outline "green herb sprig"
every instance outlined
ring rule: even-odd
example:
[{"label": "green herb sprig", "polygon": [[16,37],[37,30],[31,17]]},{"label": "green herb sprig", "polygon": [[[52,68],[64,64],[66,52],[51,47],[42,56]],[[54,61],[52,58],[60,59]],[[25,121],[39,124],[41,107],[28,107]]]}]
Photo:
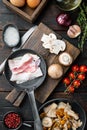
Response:
[{"label": "green herb sprig", "polygon": [[78,46],[80,49],[81,50],[83,51],[83,47],[86,41],[87,37],[87,5],[83,3],[82,4],[79,8],[80,8],[80,13],[79,13],[77,18],[77,22],[81,28],[82,33],[81,34],[79,37],[79,41]]}]

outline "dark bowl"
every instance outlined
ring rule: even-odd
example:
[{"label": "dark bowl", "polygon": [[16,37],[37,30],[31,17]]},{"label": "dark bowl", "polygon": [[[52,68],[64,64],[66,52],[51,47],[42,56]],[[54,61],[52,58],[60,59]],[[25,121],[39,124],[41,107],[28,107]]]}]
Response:
[{"label": "dark bowl", "polygon": [[82,126],[77,129],[78,130],[84,130],[86,122],[86,114],[83,108],[82,107],[77,101],[73,100],[66,99],[62,98],[56,98],[58,99],[53,99],[49,101],[48,101],[42,105],[39,109],[39,113],[40,115],[43,111],[44,107],[46,107],[54,102],[58,104],[59,103],[61,102],[68,103],[71,105],[73,112],[74,110],[76,114],[77,112],[79,116],[79,118],[82,122],[83,123]]},{"label": "dark bowl", "polygon": [[[21,41],[19,31],[16,25],[12,24],[8,24],[4,26],[2,34],[2,39],[6,46],[7,45],[9,47],[15,47],[20,45],[21,43]],[[10,28],[8,27],[12,27],[16,29],[18,36],[18,40],[13,46],[12,42],[11,44],[7,43],[7,41],[5,39],[5,33],[6,29]],[[11,37],[14,37],[14,35],[12,36],[11,34]]]},{"label": "dark bowl", "polygon": [[71,11],[77,8],[78,8],[82,1],[83,0],[56,0],[59,8],[64,11]]},{"label": "dark bowl", "polygon": [[[6,128],[10,130],[18,130],[22,125],[22,120],[21,115],[14,111],[10,111],[6,113],[5,114],[3,118],[3,123]],[[5,119],[8,114],[10,114],[13,113],[17,114],[20,118],[20,124],[15,128],[10,128],[6,125],[5,120]]]}]

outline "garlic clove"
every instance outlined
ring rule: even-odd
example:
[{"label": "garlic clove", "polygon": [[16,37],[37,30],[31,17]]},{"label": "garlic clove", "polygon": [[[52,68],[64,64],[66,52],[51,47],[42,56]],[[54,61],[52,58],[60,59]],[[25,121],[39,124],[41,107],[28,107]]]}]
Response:
[{"label": "garlic clove", "polygon": [[80,26],[76,25],[71,25],[73,26],[70,26],[67,32],[67,35],[71,38],[75,38],[81,34],[81,30]]}]

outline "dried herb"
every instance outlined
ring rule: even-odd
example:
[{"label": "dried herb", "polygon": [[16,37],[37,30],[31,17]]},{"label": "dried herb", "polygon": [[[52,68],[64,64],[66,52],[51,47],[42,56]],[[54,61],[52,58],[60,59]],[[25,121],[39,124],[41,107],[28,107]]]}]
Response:
[{"label": "dried herb", "polygon": [[77,18],[77,22],[81,28],[82,32],[80,36],[79,35],[79,40],[78,47],[81,49],[79,50],[83,50],[83,45],[85,44],[87,36],[87,5],[85,3],[81,3],[83,4],[79,7],[80,9],[80,13],[79,13]]}]

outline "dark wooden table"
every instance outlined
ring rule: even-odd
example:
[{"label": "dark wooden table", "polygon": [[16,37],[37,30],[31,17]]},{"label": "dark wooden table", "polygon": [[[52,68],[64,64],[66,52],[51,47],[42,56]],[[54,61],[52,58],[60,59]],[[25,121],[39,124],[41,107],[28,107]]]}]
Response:
[{"label": "dark wooden table", "polygon": [[[13,89],[6,80],[4,75],[1,75],[0,78],[0,130],[6,130],[6,128],[4,128],[2,120],[3,120],[3,116],[6,112],[10,111],[15,110],[20,113],[21,113],[22,116],[24,121],[29,122],[30,120],[34,121],[33,120],[32,114],[29,102],[27,95],[25,97],[20,107],[15,107],[10,103],[5,100],[6,95]],[[2,0],[0,0],[0,63],[10,54],[11,50],[12,49],[7,48],[4,44],[2,40],[2,32],[3,28],[6,24],[11,23],[17,25],[18,28],[20,32],[21,36],[32,26],[34,25],[32,24],[31,24],[28,22],[27,22],[16,14],[14,13],[5,6],[2,2]],[[57,33],[61,34],[62,36],[68,40],[73,44],[76,46],[77,46],[77,39],[73,39],[73,40],[67,37],[66,32],[68,28],[59,26],[56,22],[56,16],[61,12],[58,8],[57,4],[56,4],[55,0],[51,0],[51,2],[49,2],[38,18],[35,22],[34,24],[38,24],[37,25],[41,22],[42,22],[52,29]],[[86,112],[87,114],[87,77],[84,82],[82,84],[80,88],[71,95],[68,95],[64,94],[64,91],[65,89],[61,81],[60,83],[49,97],[47,100],[49,100],[55,98],[60,98],[60,97],[72,99],[72,100],[75,99],[80,103]],[[84,50],[79,56],[74,63],[75,64],[81,65],[82,64],[86,64],[87,66],[87,41],[84,46]],[[73,19],[73,25],[75,22],[76,18],[78,14],[78,10],[77,10],[70,12]],[[23,126],[19,129],[22,130],[34,130],[27,127]],[[41,104],[38,101],[37,103],[37,104],[38,109]],[[85,130],[87,130],[87,126],[86,125]]]}]

